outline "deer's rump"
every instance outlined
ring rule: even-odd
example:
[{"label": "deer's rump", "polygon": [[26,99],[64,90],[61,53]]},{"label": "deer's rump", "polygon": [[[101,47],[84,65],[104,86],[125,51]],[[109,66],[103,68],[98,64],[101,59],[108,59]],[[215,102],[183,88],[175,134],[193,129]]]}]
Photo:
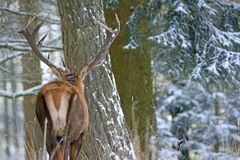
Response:
[{"label": "deer's rump", "polygon": [[86,100],[81,100],[81,96],[78,90],[75,89],[74,86],[66,82],[60,81],[56,81],[45,84],[42,88],[38,94],[36,100],[36,113],[39,123],[43,132],[44,128],[44,122],[46,117],[48,119],[47,130],[47,146],[56,146],[58,137],[63,137],[69,142],[77,141],[82,135],[86,131],[88,124],[88,112],[87,107],[83,107]]}]

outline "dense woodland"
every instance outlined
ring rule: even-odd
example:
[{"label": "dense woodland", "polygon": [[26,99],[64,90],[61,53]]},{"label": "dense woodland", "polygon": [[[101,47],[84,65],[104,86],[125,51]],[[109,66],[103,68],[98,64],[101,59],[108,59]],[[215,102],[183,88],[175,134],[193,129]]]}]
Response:
[{"label": "dense woodland", "polygon": [[38,21],[43,20],[49,13],[49,17],[41,29],[38,36],[49,33],[41,48],[42,52],[58,65],[62,65],[61,58],[62,56],[67,64],[75,73],[92,58],[102,46],[106,37],[106,32],[93,19],[105,21],[109,26],[116,27],[115,14],[116,12],[121,22],[121,32],[109,50],[110,54],[102,64],[85,79],[85,92],[89,106],[90,120],[90,125],[79,159],[102,159],[177,160],[238,160],[240,155],[240,0],[234,0],[94,0],[90,1],[86,0],[0,0],[0,7],[0,133],[0,159],[40,159],[42,152],[43,137],[35,116],[35,96],[40,87],[47,82],[56,79],[49,68],[33,55],[29,46],[23,36],[18,33],[31,16],[35,16]]}]

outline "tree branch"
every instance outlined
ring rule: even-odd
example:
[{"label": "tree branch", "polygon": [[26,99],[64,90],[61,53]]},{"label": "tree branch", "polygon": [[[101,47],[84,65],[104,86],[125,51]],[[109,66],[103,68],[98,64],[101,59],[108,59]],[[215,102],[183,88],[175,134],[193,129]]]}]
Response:
[{"label": "tree branch", "polygon": [[22,52],[20,53],[15,53],[8,55],[5,57],[0,59],[0,64],[5,62],[11,59],[22,55],[29,54],[29,52]]},{"label": "tree branch", "polygon": [[[45,19],[44,18],[43,16],[39,16],[38,14],[38,16],[35,14],[30,14],[26,12],[16,11],[6,8],[2,7],[0,7],[0,11],[4,11],[9,13],[21,16],[29,16],[33,17],[31,16],[36,16],[37,19],[41,21]],[[60,24],[60,20],[56,19],[53,19],[49,18],[46,22],[53,24]]]},{"label": "tree branch", "polygon": [[1,66],[0,65],[0,70],[7,73],[11,74],[13,73],[5,68],[6,67]]},{"label": "tree branch", "polygon": [[41,85],[35,86],[26,90],[12,93],[13,92],[8,91],[0,90],[0,95],[1,97],[10,98],[17,98],[23,96],[31,95],[35,95],[38,90],[44,85],[42,83]]},{"label": "tree branch", "polygon": [[[31,51],[30,47],[23,45],[19,46],[18,44],[19,47],[16,47],[16,44],[12,43],[15,45],[11,45],[11,43],[4,42],[3,44],[0,40],[0,48],[4,48],[15,51]],[[62,50],[62,48],[57,46],[42,45],[41,50],[43,52],[52,52],[58,50]]]}]

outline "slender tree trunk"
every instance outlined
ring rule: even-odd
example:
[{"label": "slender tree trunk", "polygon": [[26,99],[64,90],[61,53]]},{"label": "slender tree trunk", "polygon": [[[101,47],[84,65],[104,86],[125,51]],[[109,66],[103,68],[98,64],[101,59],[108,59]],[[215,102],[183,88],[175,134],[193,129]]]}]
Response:
[{"label": "slender tree trunk", "polygon": [[[10,122],[9,119],[9,110],[8,99],[6,98],[4,98],[4,133],[6,142],[7,146],[6,144],[6,149],[5,151],[7,156],[9,157],[10,155],[10,130],[9,125],[10,127],[9,122]],[[3,89],[6,90],[7,90],[7,84],[5,81],[3,84]]]},{"label": "slender tree trunk", "polygon": [[[117,156],[121,159],[133,159],[134,154],[129,139],[128,133],[125,127],[123,113],[120,106],[120,102],[118,93],[116,89],[115,80],[111,68],[109,56],[104,64],[95,69],[87,78],[85,81],[85,93],[88,100],[88,103],[90,115],[90,122],[88,135],[84,144],[82,156],[86,156],[90,159],[108,159]],[[97,25],[93,23],[93,20],[89,10],[98,18],[104,20],[103,5],[101,0],[71,0],[67,1],[63,0],[58,0],[59,11],[62,25],[62,33],[65,59],[68,66],[73,71],[78,72],[81,67],[92,59],[100,48],[104,41],[104,37],[102,29]]]},{"label": "slender tree trunk", "polygon": [[[15,99],[13,99],[11,100],[12,104],[12,116],[13,128],[14,144],[17,149],[19,148],[19,142],[18,138],[19,138],[18,136],[19,132],[18,127],[19,129],[18,123],[19,125],[18,120],[19,120],[18,115],[18,111],[19,107],[17,105],[17,101],[19,100]],[[11,82],[11,88],[13,93],[16,92],[17,86],[16,81],[13,79]],[[14,75],[16,74],[15,71],[16,63],[15,65],[14,60],[11,60],[11,71]]]},{"label": "slender tree trunk", "polygon": [[[215,101],[214,109],[215,111],[215,116],[218,117],[220,116],[221,102],[220,104],[221,98],[222,97],[220,97],[217,95],[216,94]],[[219,140],[220,142],[220,138],[217,136],[213,137],[215,138],[215,143],[213,145],[215,153],[216,152],[220,151],[219,150],[220,144]],[[217,119],[216,123],[218,123],[215,125],[219,124],[219,120]]]},{"label": "slender tree trunk", "polygon": [[[133,131],[138,134],[134,136],[140,136],[141,152],[145,150],[145,154],[149,152],[148,149],[148,138],[153,135],[154,131],[156,128],[156,120],[155,111],[153,103],[153,88],[152,84],[151,61],[151,55],[149,45],[144,42],[144,46],[140,46],[136,49],[123,49],[124,45],[126,45],[128,41],[129,37],[129,32],[127,28],[126,23],[132,13],[134,7],[136,7],[144,1],[142,0],[122,0],[116,10],[106,9],[106,18],[109,23],[113,21],[114,17],[112,16],[115,12],[119,13],[119,17],[122,25],[122,29],[120,33],[119,37],[116,41],[111,47],[110,51],[112,60],[113,71],[116,78],[116,82],[120,97],[123,110],[129,129]],[[148,33],[148,25],[143,25],[140,27],[138,27],[138,32],[146,34]],[[145,23],[146,19],[143,19],[141,23]]]},{"label": "slender tree trunk", "polygon": [[[25,159],[28,160],[37,159],[40,148],[39,144],[40,144],[42,140],[41,141],[42,137],[41,132],[35,120],[36,119],[35,114],[35,97],[31,96],[25,96],[23,102],[24,121],[25,137]],[[41,74],[40,62],[38,58],[32,54],[30,55],[23,55],[21,60],[23,65],[22,66],[22,74],[24,77],[25,82],[23,84],[23,88],[24,90],[35,86],[40,84],[41,80]],[[37,1],[35,0],[19,0],[19,2],[20,10],[25,11],[35,11],[37,7]],[[21,21],[21,27],[25,25],[30,17],[24,17]]]}]

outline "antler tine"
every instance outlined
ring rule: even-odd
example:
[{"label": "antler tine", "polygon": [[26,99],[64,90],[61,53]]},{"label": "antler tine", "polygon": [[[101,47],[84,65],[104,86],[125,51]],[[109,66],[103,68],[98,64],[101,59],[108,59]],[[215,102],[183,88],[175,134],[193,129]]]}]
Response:
[{"label": "antler tine", "polygon": [[[35,28],[32,34],[34,37],[35,39],[36,37],[36,36],[41,27],[46,21],[49,16],[49,13],[44,19],[44,20],[39,23]],[[46,38],[46,34],[45,37],[43,40]]]},{"label": "antler tine", "polygon": [[48,33],[45,34],[45,35],[41,37],[41,38],[38,42],[37,46],[40,47],[42,47],[40,46],[44,43],[43,42],[47,36]]},{"label": "antler tine", "polygon": [[35,17],[29,19],[28,23],[26,25],[19,33],[22,33],[25,37],[29,44],[32,49],[33,53],[42,61],[52,69],[53,73],[55,73],[59,78],[63,78],[61,77],[65,74],[64,73],[70,72],[69,71],[67,68],[54,65],[54,63],[53,63],[43,55],[39,48],[39,47],[46,37],[46,35],[43,36],[38,43],[38,45],[36,44],[36,40],[35,38],[39,30],[43,24],[46,20],[48,16],[46,16],[46,18],[36,26],[32,34],[31,32],[30,34],[29,27],[33,21],[34,21]]},{"label": "antler tine", "polygon": [[118,26],[118,28],[117,28],[119,32],[118,33],[120,32],[120,21],[117,15],[118,14],[115,14],[115,18]]},{"label": "antler tine", "polygon": [[61,60],[64,68],[65,66],[66,68],[66,65],[63,58],[61,56]]},{"label": "antler tine", "polygon": [[117,27],[113,30],[105,24],[98,21],[97,22],[98,24],[108,31],[112,33],[112,35],[107,37],[107,39],[105,43],[103,45],[101,49],[94,59],[90,61],[91,62],[84,66],[80,72],[80,76],[82,80],[84,79],[86,75],[90,72],[106,57],[108,53],[108,50],[111,45],[118,35],[120,31],[120,22],[118,17],[116,13],[115,15],[115,18],[117,23]]},{"label": "antler tine", "polygon": [[51,56],[49,53],[47,59],[50,59],[50,55]]},{"label": "antler tine", "polygon": [[97,23],[105,29],[110,32],[113,33],[113,32],[112,28],[108,27],[105,23],[99,20],[96,20],[96,24]]},{"label": "antler tine", "polygon": [[[34,17],[30,17],[27,23],[23,29],[22,31],[27,30],[28,30],[28,28],[32,22],[36,19],[36,16],[32,16]],[[20,30],[20,32],[21,32],[21,31]]]}]

